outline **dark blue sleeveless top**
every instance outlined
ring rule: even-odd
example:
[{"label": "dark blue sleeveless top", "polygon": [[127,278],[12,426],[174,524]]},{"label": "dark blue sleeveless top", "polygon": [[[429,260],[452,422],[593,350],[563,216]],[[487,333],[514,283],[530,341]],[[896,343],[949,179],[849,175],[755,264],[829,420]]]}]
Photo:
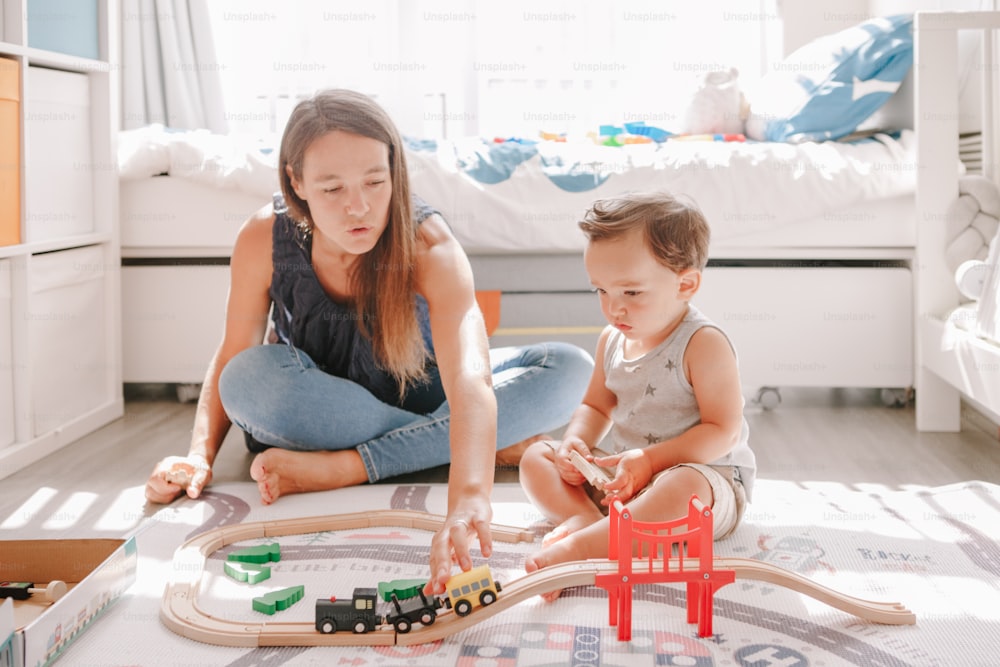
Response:
[{"label": "dark blue sleeveless top", "polygon": [[[418,294],[416,307],[419,326],[430,357],[427,365],[428,382],[410,389],[400,402],[396,380],[376,362],[370,341],[359,330],[357,324],[358,316],[353,307],[338,303],[329,297],[320,283],[311,262],[312,234],[302,230],[288,214],[283,196],[279,193],[274,196],[275,220],[272,235],[273,272],[269,294],[273,302],[272,319],[279,342],[291,345],[307,353],[323,372],[357,382],[381,401],[421,414],[431,412],[446,400],[434,360],[427,302]],[[413,217],[419,223],[437,211],[415,196],[412,205]]]}]

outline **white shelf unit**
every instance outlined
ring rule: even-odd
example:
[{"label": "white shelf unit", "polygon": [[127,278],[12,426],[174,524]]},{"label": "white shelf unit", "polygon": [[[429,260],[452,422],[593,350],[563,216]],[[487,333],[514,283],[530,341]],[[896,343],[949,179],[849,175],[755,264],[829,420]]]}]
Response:
[{"label": "white shelf unit", "polygon": [[[15,130],[19,144],[19,219],[10,225],[19,227],[16,242],[0,245],[0,480],[123,415],[121,356],[121,301],[117,158],[119,49],[119,0],[91,0],[93,4],[64,2],[65,14],[53,9],[60,3],[47,2],[42,14],[31,0],[0,0],[0,57],[17,68],[18,113]],[[97,10],[97,58],[53,52],[33,47],[29,32],[39,21],[69,21],[80,10]],[[10,127],[0,126],[3,142],[11,142]]]}]

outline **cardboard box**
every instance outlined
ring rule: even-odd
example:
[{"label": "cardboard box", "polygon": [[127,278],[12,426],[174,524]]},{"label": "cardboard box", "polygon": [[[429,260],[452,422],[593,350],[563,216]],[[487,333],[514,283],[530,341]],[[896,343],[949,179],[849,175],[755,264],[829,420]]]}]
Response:
[{"label": "cardboard box", "polygon": [[[14,667],[37,667],[51,664],[107,607],[121,597],[136,579],[137,555],[135,537],[127,539],[13,540],[0,542],[0,579],[12,581],[30,581],[42,588],[52,580],[62,580],[69,586],[68,592],[55,603],[45,604],[37,594],[30,600],[13,602],[13,661],[1,664],[10,664]],[[4,626],[5,613],[0,608],[0,658],[2,658],[6,639],[11,634]],[[13,601],[7,600],[4,607]]]},{"label": "cardboard box", "polygon": [[4,599],[0,605],[0,665],[14,665],[14,644],[16,637],[13,610],[13,600],[9,599]]},{"label": "cardboard box", "polygon": [[0,246],[19,244],[21,239],[21,161],[20,82],[21,64],[16,60],[0,56]]}]

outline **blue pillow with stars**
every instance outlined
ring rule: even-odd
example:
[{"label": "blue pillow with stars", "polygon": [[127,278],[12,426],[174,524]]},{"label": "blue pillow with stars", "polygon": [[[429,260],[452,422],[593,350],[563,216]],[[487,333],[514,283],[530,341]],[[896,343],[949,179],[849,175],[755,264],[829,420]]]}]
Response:
[{"label": "blue pillow with stars", "polygon": [[913,14],[902,14],[871,19],[839,32],[816,39],[793,52],[763,77],[751,100],[751,113],[747,121],[746,135],[751,139],[795,143],[809,141],[836,140],[852,133],[896,92],[913,63]]}]

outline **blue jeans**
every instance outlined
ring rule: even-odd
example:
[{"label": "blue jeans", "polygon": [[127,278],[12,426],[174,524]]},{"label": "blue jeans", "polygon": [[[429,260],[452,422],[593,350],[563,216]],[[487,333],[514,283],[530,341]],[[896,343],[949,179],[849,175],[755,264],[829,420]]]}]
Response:
[{"label": "blue jeans", "polygon": [[[298,451],[322,451],[356,449],[364,462],[370,482],[448,463],[450,459],[450,409],[447,400],[427,414],[414,413],[380,401],[359,384],[321,371],[307,354],[289,345],[269,344],[250,347],[229,360],[219,378],[220,399],[231,421],[260,444]],[[532,436],[564,426],[581,401],[593,369],[593,361],[589,354],[576,346],[558,342],[490,349],[494,389],[498,405],[497,448],[502,449]]]}]

